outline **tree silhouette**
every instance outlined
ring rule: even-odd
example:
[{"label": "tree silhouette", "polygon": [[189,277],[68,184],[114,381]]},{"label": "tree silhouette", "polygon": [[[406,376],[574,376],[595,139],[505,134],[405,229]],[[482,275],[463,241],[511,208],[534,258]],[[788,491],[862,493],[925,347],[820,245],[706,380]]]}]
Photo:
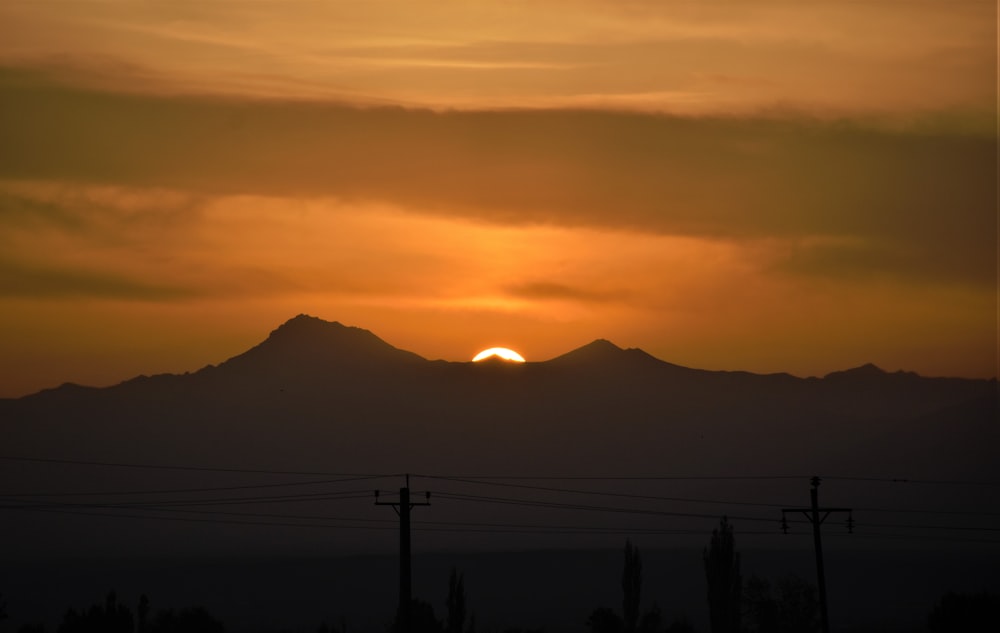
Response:
[{"label": "tree silhouette", "polygon": [[115,592],[111,592],[107,595],[104,606],[96,604],[85,611],[78,612],[73,609],[67,611],[58,629],[58,633],[133,633],[134,625],[132,613],[125,605],[118,603]]},{"label": "tree silhouette", "polygon": [[324,620],[316,630],[316,633],[346,633],[347,627],[346,618],[342,616],[340,620],[340,629],[337,629],[336,626],[330,624]]},{"label": "tree silhouette", "polygon": [[436,618],[433,608],[430,604],[421,600],[413,599],[411,609],[411,633],[440,633],[442,630],[441,622]]},{"label": "tree silhouette", "polygon": [[640,617],[639,607],[641,594],[642,576],[642,564],[639,549],[627,538],[624,550],[624,562],[621,580],[623,595],[621,617],[614,610],[604,607],[598,608],[591,612],[586,624],[592,633],[660,633],[663,619],[658,605],[654,603],[650,609]]},{"label": "tree silhouette", "polygon": [[622,577],[623,601],[623,620],[625,633],[635,633],[638,618],[641,587],[641,580],[642,564],[638,549],[627,538],[624,551],[624,565]]},{"label": "tree silhouette", "polygon": [[769,580],[753,576],[747,581],[743,597],[746,620],[746,633],[811,633],[820,630],[819,605],[816,587],[791,574],[779,580],[774,591]]},{"label": "tree silhouette", "polygon": [[674,621],[666,628],[665,633],[696,633],[695,629],[686,616],[682,615],[674,619]]},{"label": "tree silhouette", "polygon": [[594,610],[587,619],[586,625],[592,633],[622,633],[624,626],[622,618],[613,610],[609,608],[603,607]]},{"label": "tree silhouette", "polygon": [[456,568],[452,568],[449,580],[449,588],[447,600],[447,621],[445,629],[446,633],[463,633],[466,615],[466,609],[463,574],[459,573]]},{"label": "tree silhouette", "polygon": [[148,629],[150,633],[224,633],[224,627],[222,623],[214,618],[204,607],[192,607],[175,611],[171,609],[159,611]]},{"label": "tree silhouette", "polygon": [[663,616],[658,604],[654,603],[650,609],[644,613],[639,620],[637,629],[638,633],[661,633],[662,629]]},{"label": "tree silhouette", "polygon": [[148,616],[150,607],[148,598],[146,594],[142,594],[139,599],[137,611],[136,633],[146,633],[148,625]]},{"label": "tree silhouette", "polygon": [[713,531],[709,547],[704,550],[703,557],[706,576],[710,626],[711,633],[739,633],[740,627],[742,580],[740,574],[740,558],[734,547],[733,529],[725,515],[721,520],[719,528]]},{"label": "tree silhouette", "polygon": [[428,603],[419,599],[413,598],[410,604],[410,631],[406,632],[402,631],[400,619],[400,614],[398,613],[391,630],[400,633],[442,633],[443,629],[442,624],[436,617],[433,607]]}]

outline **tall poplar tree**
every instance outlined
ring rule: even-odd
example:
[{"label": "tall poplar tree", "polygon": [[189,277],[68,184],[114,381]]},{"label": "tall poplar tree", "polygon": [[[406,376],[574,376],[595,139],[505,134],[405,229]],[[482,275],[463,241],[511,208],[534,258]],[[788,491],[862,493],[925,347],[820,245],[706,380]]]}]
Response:
[{"label": "tall poplar tree", "polygon": [[623,616],[625,633],[635,633],[638,619],[642,577],[641,579],[642,565],[639,550],[627,538],[624,553],[624,565],[622,577],[623,599]]},{"label": "tall poplar tree", "polygon": [[456,568],[452,568],[449,580],[449,590],[447,600],[447,612],[446,633],[463,633],[466,616],[466,610],[463,574],[459,573]]},{"label": "tall poplar tree", "polygon": [[705,549],[703,555],[706,577],[711,633],[739,633],[742,586],[742,579],[740,573],[740,558],[734,547],[733,529],[727,518],[723,516],[719,528],[713,531],[709,548]]}]

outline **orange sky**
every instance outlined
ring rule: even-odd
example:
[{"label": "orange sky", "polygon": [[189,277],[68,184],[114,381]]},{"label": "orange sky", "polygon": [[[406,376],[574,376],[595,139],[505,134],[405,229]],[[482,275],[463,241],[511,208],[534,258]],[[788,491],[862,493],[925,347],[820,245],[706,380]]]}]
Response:
[{"label": "orange sky", "polygon": [[245,350],[286,319],[303,312],[372,330],[386,341],[427,357],[465,360],[484,347],[509,346],[531,360],[544,360],[600,337],[693,367],[818,375],[868,362],[933,375],[997,375],[997,21],[994,1],[924,2],[491,2],[165,1],[13,0],[0,7],[0,396],[17,396],[67,381],[105,386],[140,373],[192,371]]}]

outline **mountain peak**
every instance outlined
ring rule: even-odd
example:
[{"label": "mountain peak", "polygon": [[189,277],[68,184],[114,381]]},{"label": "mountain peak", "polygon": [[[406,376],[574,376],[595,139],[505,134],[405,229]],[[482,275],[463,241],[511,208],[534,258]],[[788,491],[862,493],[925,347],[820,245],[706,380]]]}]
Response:
[{"label": "mountain peak", "polygon": [[551,362],[562,364],[589,365],[618,368],[638,363],[666,364],[637,348],[624,349],[605,339],[596,339],[590,343],[555,358]]},{"label": "mountain peak", "polygon": [[244,353],[229,360],[226,364],[285,364],[302,365],[327,364],[348,361],[352,364],[362,364],[373,361],[400,360],[423,360],[419,355],[393,347],[368,330],[351,326],[346,326],[336,321],[327,321],[307,314],[299,314],[284,323],[270,333],[266,340]]},{"label": "mountain peak", "polygon": [[613,343],[605,339],[597,339],[589,343],[557,357],[552,361],[561,362],[588,362],[598,360],[606,360],[612,358],[618,357],[624,350]]},{"label": "mountain peak", "polygon": [[364,331],[359,328],[345,326],[337,321],[328,321],[302,313],[286,321],[268,335],[268,340],[275,339],[281,340],[293,337],[307,337],[315,335],[329,335],[335,331],[353,330]]},{"label": "mountain peak", "polygon": [[853,368],[845,370],[832,372],[823,377],[826,379],[869,379],[883,377],[888,373],[872,363],[866,363],[866,364]]},{"label": "mountain peak", "polygon": [[580,350],[589,350],[595,353],[618,353],[626,350],[605,339],[599,338],[577,349]]}]

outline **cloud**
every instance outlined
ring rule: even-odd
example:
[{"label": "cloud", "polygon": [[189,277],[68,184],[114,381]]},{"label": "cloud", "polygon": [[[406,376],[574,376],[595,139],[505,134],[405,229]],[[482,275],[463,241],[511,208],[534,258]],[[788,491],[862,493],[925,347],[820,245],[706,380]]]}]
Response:
[{"label": "cloud", "polygon": [[191,279],[181,279],[168,253],[190,239],[197,229],[198,202],[191,196],[160,190],[143,190],[106,186],[80,186],[66,183],[8,182],[0,182],[0,297],[20,299],[90,298],[141,301],[177,301],[207,295],[209,289]]},{"label": "cloud", "polygon": [[74,270],[59,266],[46,267],[36,266],[5,258],[0,261],[0,299],[50,299],[81,298],[120,299],[136,301],[173,301],[195,297],[201,294],[191,289],[161,284],[134,278],[126,274],[95,270],[78,269]]},{"label": "cloud", "polygon": [[926,283],[949,284],[963,282],[988,287],[995,284],[997,278],[995,269],[996,243],[989,234],[984,234],[972,252],[956,252],[957,244],[947,238],[934,245],[931,240],[917,246],[901,240],[889,240],[878,242],[855,239],[790,241],[779,248],[784,253],[773,261],[770,271],[798,276],[815,276],[856,281],[907,280],[918,279]]},{"label": "cloud", "polygon": [[194,196],[239,195],[326,197],[391,204],[403,209],[498,224],[583,227],[731,239],[785,239],[800,244],[784,269],[842,274],[836,260],[852,261],[860,253],[829,244],[863,242],[870,266],[911,278],[931,271],[943,279],[983,281],[994,277],[997,153],[995,135],[982,135],[948,127],[949,117],[941,114],[932,125],[879,125],[867,120],[822,120],[781,112],[755,117],[692,117],[582,110],[440,112],[398,108],[362,108],[324,103],[112,93],[69,85],[30,71],[7,69],[0,72],[2,96],[0,178],[169,189]]},{"label": "cloud", "polygon": [[[847,110],[937,108],[973,103],[988,108],[995,102],[995,6],[982,0],[901,3],[891,0],[792,3],[782,0],[700,3],[575,1],[567,12],[564,0],[531,2],[415,3],[398,0],[340,3],[286,0],[280,3],[256,2],[192,3],[0,3],[0,23],[8,27],[0,44],[0,60],[36,60],[57,54],[72,60],[124,60],[148,70],[142,79],[159,78],[160,88],[295,96],[346,95],[433,106],[492,107],[502,104],[576,104],[612,103],[622,106],[691,112],[745,111],[778,102]],[[131,87],[135,74],[118,76],[117,85]]]},{"label": "cloud", "polygon": [[585,303],[606,303],[627,302],[632,294],[622,290],[601,290],[590,287],[576,286],[558,282],[548,281],[531,281],[522,283],[509,285],[504,290],[509,294],[515,297],[533,300],[544,300],[569,301]]}]

